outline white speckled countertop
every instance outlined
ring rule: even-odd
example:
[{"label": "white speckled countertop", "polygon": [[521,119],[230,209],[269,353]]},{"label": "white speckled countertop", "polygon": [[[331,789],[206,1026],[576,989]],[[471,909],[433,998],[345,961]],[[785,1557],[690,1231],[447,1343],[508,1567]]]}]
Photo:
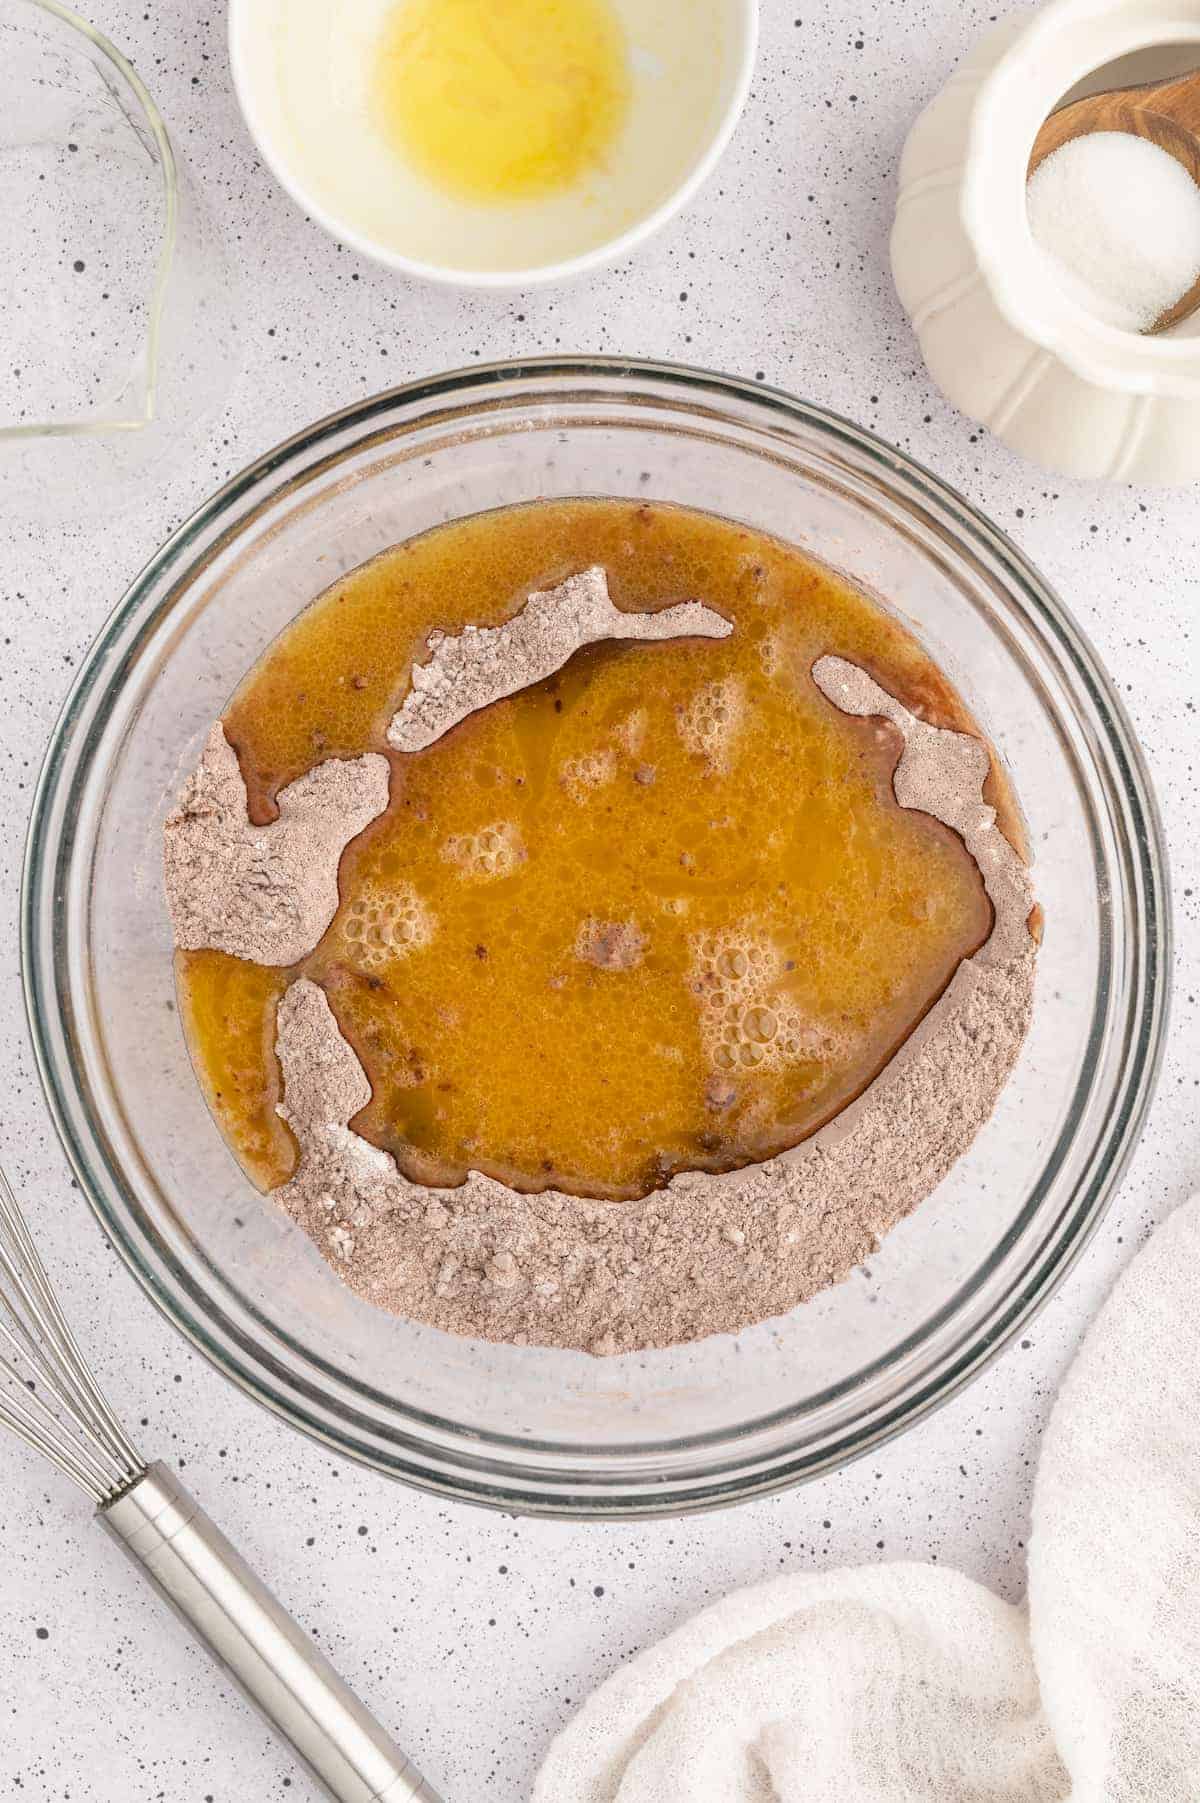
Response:
[{"label": "white speckled countertop", "polygon": [[[726,1589],[776,1573],[894,1557],[948,1562],[1018,1597],[1033,1463],[1047,1406],[1087,1319],[1133,1248],[1200,1178],[1200,798],[1200,497],[1054,482],[979,435],[933,392],[892,289],[885,256],[896,156],[911,117],[994,14],[972,0],[764,1],[764,38],[751,100],[730,154],[698,203],[633,261],[566,290],[482,298],[408,285],[331,242],[283,196],[252,150],[229,90],[223,11],[101,0],[91,15],[131,57],[155,94],[245,277],[249,357],[207,457],[108,531],[4,532],[0,553],[0,1157],[24,1195],[71,1314],[107,1388],[149,1451],[167,1455],[452,1803],[522,1803],[547,1738],[612,1664]],[[84,650],[132,575],[165,535],[215,484],[261,450],[339,404],[408,377],[508,354],[618,350],[721,366],[778,384],[862,422],[915,454],[993,515],[1054,581],[1113,671],[1150,758],[1172,850],[1179,944],[1171,1044],[1150,1122],[1129,1175],[1089,1252],[1022,1341],[942,1413],[859,1465],[791,1494],[689,1522],[615,1527],[526,1522],[443,1504],[331,1459],[243,1399],[164,1325],[102,1240],[70,1179],[45,1115],[24,1032],[16,956],[17,883],[29,796],[48,730]],[[248,1803],[317,1793],[94,1530],[78,1497],[22,1448],[2,1446],[5,1497],[0,1523],[0,1796],[36,1803]]]}]

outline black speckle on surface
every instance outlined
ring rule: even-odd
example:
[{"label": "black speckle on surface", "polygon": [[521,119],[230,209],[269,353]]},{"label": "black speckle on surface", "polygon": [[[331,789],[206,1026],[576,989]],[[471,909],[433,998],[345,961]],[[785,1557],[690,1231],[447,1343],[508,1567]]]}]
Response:
[{"label": "black speckle on surface", "polygon": [[[252,356],[198,446],[129,497],[111,533],[64,519],[37,533],[5,530],[0,565],[0,793],[9,827],[0,829],[1,979],[17,993],[15,905],[29,784],[75,666],[127,580],[210,491],[294,432],[395,376],[419,382],[485,359],[637,353],[724,370],[869,424],[1013,531],[1073,611],[1127,696],[1178,862],[1175,1026],[1139,1152],[1086,1256],[1036,1327],[943,1411],[861,1464],[723,1514],[600,1527],[489,1514],[383,1481],[284,1426],[190,1354],[186,1385],[172,1381],[182,1344],[147,1305],[113,1249],[95,1242],[84,1201],[58,1157],[14,1010],[0,1011],[1,1162],[31,1185],[39,1241],[101,1387],[127,1409],[147,1447],[183,1461],[199,1497],[376,1707],[443,1795],[509,1803],[526,1798],[548,1740],[610,1670],[726,1594],[766,1579],[906,1558],[967,1571],[1011,1601],[1023,1593],[1025,1520],[1044,1416],[1085,1323],[1146,1232],[1194,1186],[1200,999],[1196,654],[1200,521],[1193,492],[1053,481],[967,421],[936,391],[892,286],[885,250],[895,157],[918,109],[969,52],[986,16],[945,0],[868,15],[833,4],[804,17],[765,7],[753,95],[714,182],[637,254],[574,285],[489,295],[414,284],[334,243],[276,184],[240,124],[220,46],[220,15],[188,8],[121,9],[107,0],[98,19],[147,78],[231,255],[245,342],[304,375],[302,384],[265,381]],[[0,1798],[91,1803],[245,1803],[309,1794],[289,1758],[180,1642],[144,1663],[158,1605],[74,1557],[46,1557],[51,1477],[26,1458],[6,1462],[9,1495],[0,1532]],[[61,286],[105,334],[121,327],[126,285],[99,243],[64,220],[52,247]],[[621,491],[653,503],[662,495],[662,464],[651,471],[635,430],[621,460]],[[229,1240],[258,1255],[264,1204],[230,1187]],[[58,1652],[68,1635],[90,1674],[86,1716]],[[876,1318],[891,1302],[888,1283],[862,1274],[851,1294]],[[161,987],[146,1029],[176,1047],[178,1028]],[[67,182],[92,176],[94,144],[83,138],[64,168]],[[1037,793],[1026,796],[1042,856],[1051,855]],[[189,1729],[145,1741],[146,1716]],[[93,280],[66,285],[77,256]],[[371,1516],[360,1554],[345,1544]],[[403,1662],[403,1680],[386,1671],[393,1647]],[[436,480],[432,457],[412,475]]]}]

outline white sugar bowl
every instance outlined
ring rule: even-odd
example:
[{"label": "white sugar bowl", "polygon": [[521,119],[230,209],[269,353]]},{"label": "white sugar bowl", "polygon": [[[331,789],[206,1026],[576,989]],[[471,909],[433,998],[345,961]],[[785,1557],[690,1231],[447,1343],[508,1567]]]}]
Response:
[{"label": "white sugar bowl", "polygon": [[[904,147],[891,249],[894,278],[932,376],[951,401],[1009,446],[1052,471],[1113,481],[1176,484],[1200,480],[1200,319],[1192,317],[1162,336],[1145,336],[1110,325],[1091,315],[1046,273],[1028,224],[1025,194],[1027,166],[1035,136],[1048,114],[1078,85],[1094,89],[1158,77],[1141,52],[1172,45],[1163,74],[1200,64],[1200,0],[1056,0],[1027,20],[1009,21],[989,34],[917,119]],[[1129,57],[1129,69],[1118,74],[1107,66]]]}]

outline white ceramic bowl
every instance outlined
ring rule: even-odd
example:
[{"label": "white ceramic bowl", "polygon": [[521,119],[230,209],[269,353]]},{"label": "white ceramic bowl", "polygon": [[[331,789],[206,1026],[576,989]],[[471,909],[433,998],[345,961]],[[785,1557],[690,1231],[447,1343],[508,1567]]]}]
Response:
[{"label": "white ceramic bowl", "polygon": [[475,205],[436,190],[400,159],[370,122],[369,83],[374,43],[395,0],[332,0],[310,24],[302,0],[230,0],[229,21],[232,73],[242,113],[267,163],[290,195],[330,233],[383,264],[426,279],[475,288],[524,288],[568,278],[628,253],[684,206],[718,162],[744,105],[755,60],[758,30],[758,0],[612,0],[630,48],[631,97],[627,121],[604,166],[563,193],[536,200]]},{"label": "white ceramic bowl", "polygon": [[1042,120],[1070,93],[1148,79],[1200,63],[1200,0],[1054,0],[1040,11],[1003,22],[983,39],[915,122],[903,152],[891,260],[898,293],[913,322],[929,372],[951,401],[1005,443],[1050,471],[1120,482],[1175,484],[1200,480],[1200,318],[1194,316],[1163,336],[1142,336],[1096,319],[1045,273],[1028,224],[1025,195],[1027,161]]}]

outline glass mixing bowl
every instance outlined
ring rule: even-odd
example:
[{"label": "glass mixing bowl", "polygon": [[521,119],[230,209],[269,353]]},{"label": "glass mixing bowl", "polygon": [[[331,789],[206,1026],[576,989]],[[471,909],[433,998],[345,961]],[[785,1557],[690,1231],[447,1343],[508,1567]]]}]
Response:
[{"label": "glass mixing bowl", "polygon": [[[151,560],[98,638],[55,730],[36,796],[26,862],[23,925],[28,1012],[45,1088],[70,1159],[104,1228],[158,1306],[220,1369],[288,1421],[340,1451],[430,1490],[511,1509],[586,1516],[682,1512],[779,1488],[848,1460],[946,1400],[996,1353],[1062,1279],[1110,1197],[1144,1116],[1162,1044],[1170,956],[1165,860],[1146,769],[1119,701],[1086,640],[1037,573],[989,522],[920,467],[865,432],[776,391],[684,368],[591,359],[500,365],[411,384],[332,416],[262,458],[213,497]],[[175,1015],[170,940],[160,877],[161,821],[227,697],[270,639],[340,572],[441,521],[533,497],[639,495],[715,510],[802,545],[888,600],[957,683],[1007,763],[1027,815],[1046,924],[1032,1033],[993,1118],[946,1180],[852,1277],[781,1319],[676,1349],[614,1358],[461,1340],[374,1310],[344,1288],[305,1236],[242,1177],[201,1100]]]}]

